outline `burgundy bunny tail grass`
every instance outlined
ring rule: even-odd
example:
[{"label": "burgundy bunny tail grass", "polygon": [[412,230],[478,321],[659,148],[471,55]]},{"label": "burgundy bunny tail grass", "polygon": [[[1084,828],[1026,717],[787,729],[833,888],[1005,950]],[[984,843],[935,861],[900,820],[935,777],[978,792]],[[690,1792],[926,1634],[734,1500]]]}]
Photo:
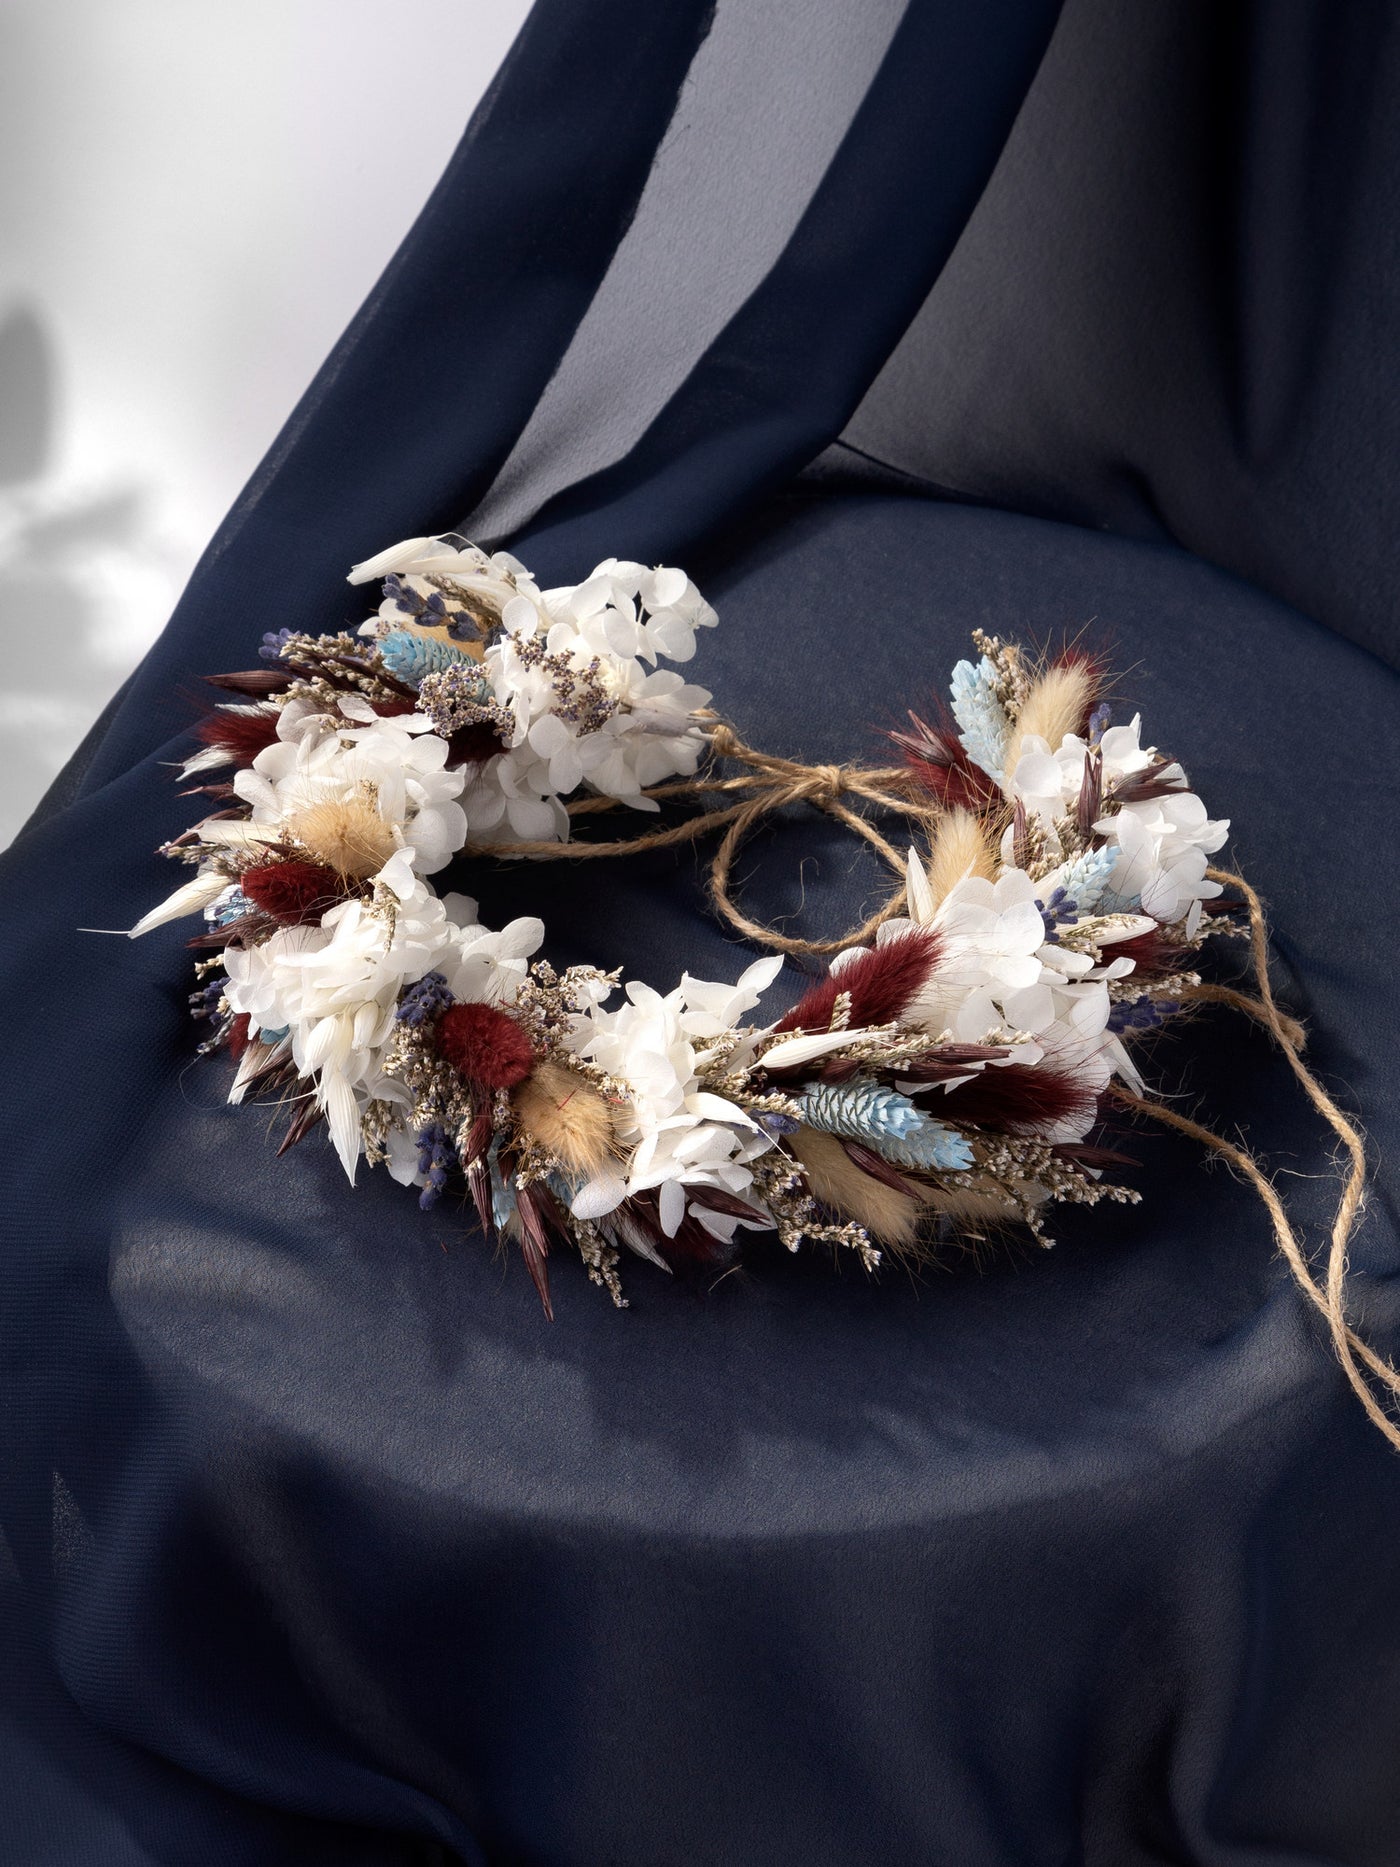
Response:
[{"label": "burgundy bunny tail grass", "polygon": [[992,779],[971,761],[959,737],[957,725],[947,705],[940,698],[933,702],[937,723],[932,725],[911,710],[908,715],[911,731],[892,731],[887,735],[917,783],[947,809],[961,808],[980,814],[1001,809],[1002,797]]},{"label": "burgundy bunny tail grass", "polygon": [[261,910],[282,925],[318,924],[323,914],[347,897],[341,878],[334,871],[320,864],[297,860],[288,860],[257,865],[244,870],[238,881],[242,891]]},{"label": "burgundy bunny tail grass", "polygon": [[838,998],[849,994],[850,1007],[849,1024],[853,1028],[892,1023],[903,1014],[928,982],[941,956],[941,943],[933,930],[917,927],[864,952],[840,970],[818,982],[778,1021],[778,1031],[801,1029],[814,1032],[829,1029]]},{"label": "burgundy bunny tail grass", "polygon": [[494,1090],[514,1088],[530,1074],[535,1060],[530,1038],[520,1022],[502,1010],[482,1002],[467,1002],[451,1006],[439,1019],[436,1029],[436,1044],[439,1054],[470,1083]]},{"label": "burgundy bunny tail grass", "polygon": [[1050,1067],[1011,1064],[989,1068],[927,1105],[939,1116],[955,1122],[1024,1137],[1038,1136],[1067,1120],[1087,1126],[1097,1115],[1099,1096],[1098,1087],[1072,1071]]},{"label": "burgundy bunny tail grass", "polygon": [[259,704],[253,709],[220,707],[205,715],[194,728],[195,735],[205,747],[218,749],[226,753],[232,762],[240,766],[251,765],[258,754],[276,742],[279,710]]}]

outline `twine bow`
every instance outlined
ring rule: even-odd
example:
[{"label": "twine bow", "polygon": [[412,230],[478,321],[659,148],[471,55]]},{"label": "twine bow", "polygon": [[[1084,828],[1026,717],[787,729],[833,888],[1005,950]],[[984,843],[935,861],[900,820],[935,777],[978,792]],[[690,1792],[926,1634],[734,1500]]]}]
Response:
[{"label": "twine bow", "polygon": [[[658,802],[731,795],[735,801],[641,836],[615,841],[527,841],[470,845],[468,853],[553,861],[618,857],[689,845],[716,831],[722,832],[710,865],[709,888],[715,907],[732,928],[755,942],[790,955],[819,956],[870,942],[880,927],[906,909],[905,859],[855,801],[931,830],[940,813],[920,792],[905,768],[800,763],[750,748],[724,721],[708,729],[712,754],[744,768],[730,777],[705,774],[648,788],[644,795]],[[1210,868],[1209,877],[1236,890],[1247,904],[1256,995],[1205,982],[1185,994],[1192,1002],[1225,1004],[1268,1029],[1310,1101],[1340,1141],[1349,1164],[1329,1236],[1325,1265],[1319,1273],[1270,1176],[1251,1151],[1162,1103],[1115,1085],[1109,1094],[1116,1106],[1186,1135],[1222,1159],[1255,1191],[1267,1211],[1279,1250],[1305,1300],[1324,1318],[1346,1378],[1374,1425],[1400,1451],[1400,1425],[1377,1396],[1377,1386],[1390,1404],[1400,1404],[1400,1372],[1366,1343],[1347,1317],[1347,1250],[1365,1202],[1366,1164],[1362,1135],[1303,1061],[1304,1028],[1278,1006],[1269,980],[1267,925],[1260,896],[1238,873]],[[859,926],[833,940],[812,940],[786,935],[752,920],[734,899],[731,877],[736,855],[752,831],[774,812],[804,803],[842,823],[874,849],[899,879],[887,900]],[[618,800],[593,796],[567,806],[572,821],[617,808]]]},{"label": "twine bow", "polygon": [[[726,794],[737,801],[704,811],[677,824],[627,839],[603,841],[524,841],[468,845],[468,854],[548,860],[583,860],[634,855],[691,844],[716,831],[723,832],[709,866],[709,890],[716,909],[733,929],[759,944],[790,955],[821,956],[869,941],[884,923],[905,911],[905,857],[850,799],[928,826],[937,816],[902,766],[808,765],[750,748],[725,722],[716,722],[708,731],[712,754],[745,768],[726,778],[712,772],[651,787],[643,795],[659,803]],[[812,940],[783,934],[750,918],[736,902],[731,878],[734,862],[745,840],[763,820],[786,807],[806,803],[838,821],[873,847],[898,878],[898,886],[881,907],[859,926],[833,940]],[[620,800],[590,796],[566,806],[572,822],[616,808]]]}]

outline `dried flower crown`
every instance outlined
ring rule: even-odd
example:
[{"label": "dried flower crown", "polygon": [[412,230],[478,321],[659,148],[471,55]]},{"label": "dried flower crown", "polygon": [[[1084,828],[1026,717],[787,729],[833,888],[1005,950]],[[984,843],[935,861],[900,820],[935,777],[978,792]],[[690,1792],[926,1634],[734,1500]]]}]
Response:
[{"label": "dried flower crown", "polygon": [[[547,1254],[567,1240],[619,1305],[625,1253],[671,1270],[731,1263],[749,1230],[851,1250],[871,1269],[884,1253],[918,1254],[934,1234],[1022,1223],[1043,1241],[1046,1206],[1138,1198],[1104,1176],[1123,1160],[1091,1139],[1108,1103],[1152,1110],[1271,1184],[1242,1151],[1145,1099],[1130,1047],[1147,1031],[1201,999],[1231,1002],[1270,1026],[1338,1134],[1356,1135],[1297,1059],[1302,1037],[1269,992],[1257,896],[1209,866],[1229,827],[1210,817],[1176,761],[1141,743],[1140,720],[1112,725],[1099,662],[1078,648],[1032,662],[1012,644],[978,634],[936,724],[911,715],[893,769],[807,767],[752,751],[707,709],[711,695],[658,662],[687,663],[715,615],[683,572],[608,559],[582,585],[541,591],[520,562],[449,537],[412,539],[353,569],[351,583],[383,580],[380,609],[355,635],[268,634],[259,669],[212,678],[226,696],[199,725],[200,748],[182,768],[220,808],[165,848],[197,872],[132,933],[201,910],[207,923],[193,1009],[237,1063],[229,1100],[269,1094],[287,1099],[286,1149],[322,1119],[352,1182],[361,1154],[433,1203],[457,1191],[486,1232],[516,1241],[548,1313]],[[464,895],[439,896],[428,880],[461,853],[574,857],[686,842],[722,829],[712,879],[717,902],[737,928],[782,951],[836,953],[824,975],[773,1022],[746,1022],[784,962],[760,958],[731,985],[685,977],[667,994],[612,972],[535,960],[545,929],[532,918],[490,932]],[[727,884],[736,843],[765,811],[805,799],[863,834],[900,873],[897,891],[847,942],[805,942],[762,929],[734,905]],[[733,801],[623,843],[571,840],[576,817],[717,793]],[[1358,1363],[1394,1392],[1396,1379],[1357,1339],[1272,1206],[1279,1241],[1374,1412]],[[1254,936],[1259,998],[1202,982],[1194,961],[1208,934],[1238,930],[1242,904]],[[891,846],[872,819],[893,810],[913,824],[923,852]],[[1346,1227],[1354,1220],[1363,1169],[1357,1140]]]}]

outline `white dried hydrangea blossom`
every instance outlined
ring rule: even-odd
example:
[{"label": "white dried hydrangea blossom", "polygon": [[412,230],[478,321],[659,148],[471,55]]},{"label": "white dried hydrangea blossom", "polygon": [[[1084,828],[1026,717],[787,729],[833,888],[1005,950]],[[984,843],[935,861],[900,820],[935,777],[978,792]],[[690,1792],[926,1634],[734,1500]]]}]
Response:
[{"label": "white dried hydrangea blossom", "polygon": [[404,627],[408,604],[438,602],[437,610],[418,612],[409,626],[433,628],[437,616],[453,616],[453,586],[498,620],[498,628],[483,637],[480,664],[494,700],[512,722],[507,745],[483,765],[469,786],[466,803],[473,840],[566,839],[570,824],[561,800],[581,789],[617,799],[635,809],[656,810],[645,789],[668,778],[694,774],[707,743],[699,717],[712,695],[658,662],[686,663],[694,657],[696,631],[716,624],[716,614],[682,570],[608,559],[581,584],[542,591],[516,559],[439,539],[409,540],[354,570],[351,581],[390,576],[392,589],[361,633],[382,638]]}]

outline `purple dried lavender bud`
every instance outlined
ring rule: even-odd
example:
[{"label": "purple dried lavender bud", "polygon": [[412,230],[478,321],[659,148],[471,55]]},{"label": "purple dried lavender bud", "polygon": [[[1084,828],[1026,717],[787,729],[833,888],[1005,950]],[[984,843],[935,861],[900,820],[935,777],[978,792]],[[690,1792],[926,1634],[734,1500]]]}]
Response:
[{"label": "purple dried lavender bud", "polygon": [[1092,748],[1098,745],[1103,733],[1109,726],[1112,716],[1111,706],[1106,702],[1102,702],[1091,712],[1088,728],[1088,743]]},{"label": "purple dried lavender bud", "polygon": [[396,1020],[418,1028],[427,1020],[444,1010],[454,1002],[453,995],[447,987],[444,975],[436,971],[431,971],[403,992],[396,1013]]},{"label": "purple dried lavender bud", "polygon": [[223,994],[227,981],[221,978],[213,981],[189,995],[189,1007],[191,1017],[197,1020],[212,1018],[216,1015],[219,1001]]},{"label": "purple dried lavender bud", "polygon": [[420,1193],[419,1204],[421,1210],[429,1210],[436,1204],[446,1185],[448,1170],[455,1160],[455,1152],[449,1132],[442,1123],[428,1123],[415,1138],[419,1150],[418,1171],[427,1176],[427,1184]]},{"label": "purple dried lavender bud", "polygon": [[1045,928],[1047,942],[1058,943],[1058,928],[1063,925],[1076,925],[1079,918],[1077,903],[1067,892],[1063,886],[1057,886],[1046,903],[1037,900],[1036,904],[1040,911]]},{"label": "purple dried lavender bud", "polygon": [[1144,997],[1136,1000],[1116,1002],[1111,1009],[1108,1024],[1108,1029],[1118,1035],[1133,1030],[1148,1030],[1160,1025],[1175,1007],[1165,1007],[1152,999]]},{"label": "purple dried lavender bud", "polygon": [[281,659],[295,632],[289,628],[283,628],[274,632],[270,631],[263,634],[259,652],[260,658],[272,661]]},{"label": "purple dried lavender bud", "polygon": [[409,587],[405,585],[399,573],[391,573],[384,579],[382,587],[385,599],[394,603],[397,608],[412,616],[418,616],[425,607],[423,599]]},{"label": "purple dried lavender bud", "polygon": [[755,1118],[760,1128],[775,1138],[779,1138],[796,1133],[801,1125],[799,1121],[781,1111],[760,1111]]}]

